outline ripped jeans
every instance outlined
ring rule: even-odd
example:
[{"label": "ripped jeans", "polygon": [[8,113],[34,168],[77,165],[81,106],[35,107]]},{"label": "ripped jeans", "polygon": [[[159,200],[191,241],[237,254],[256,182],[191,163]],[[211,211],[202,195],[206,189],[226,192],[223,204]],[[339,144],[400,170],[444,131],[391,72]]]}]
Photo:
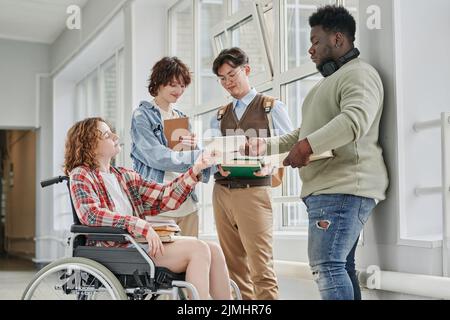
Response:
[{"label": "ripped jeans", "polygon": [[316,282],[323,300],[348,300],[361,299],[361,294],[355,268],[355,253],[360,233],[363,228],[376,204],[374,199],[342,194],[309,196],[303,199],[306,206],[309,218],[308,251],[309,262]]}]

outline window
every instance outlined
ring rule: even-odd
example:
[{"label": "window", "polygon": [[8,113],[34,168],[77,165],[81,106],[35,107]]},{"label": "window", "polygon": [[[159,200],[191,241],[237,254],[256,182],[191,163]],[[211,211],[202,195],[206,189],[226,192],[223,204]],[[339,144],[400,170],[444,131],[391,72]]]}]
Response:
[{"label": "window", "polygon": [[[301,107],[306,96],[315,84],[323,78],[318,74],[316,74],[308,77],[285,85],[286,98],[284,99],[288,108],[288,113],[294,128],[300,127],[301,123]],[[282,206],[283,217],[282,226],[285,227],[303,227],[306,222],[307,222],[306,209],[303,203],[299,202],[297,203],[287,203]],[[291,197],[300,195],[302,184],[299,175],[298,169],[286,168],[285,171],[285,176],[283,180],[283,196]]]},{"label": "window", "polygon": [[108,121],[113,128],[117,128],[118,122],[118,111],[117,88],[117,67],[115,61],[115,56],[111,58],[101,66],[102,103],[101,102],[102,109],[101,113],[106,121]]},{"label": "window", "polygon": [[229,19],[223,21],[215,26],[213,31],[214,37],[214,43],[216,46],[216,51],[219,52],[223,49],[235,46],[242,48],[248,54],[252,71],[250,77],[251,82],[255,86],[260,85],[272,79],[272,72],[269,55],[266,49],[266,43],[264,39],[267,38],[263,33],[266,28],[261,25],[261,19],[258,13],[258,9],[255,2],[249,8],[238,12]]},{"label": "window", "polygon": [[257,28],[255,27],[256,22],[253,18],[249,18],[236,25],[231,28],[231,45],[242,48],[250,57],[252,69],[254,74],[260,74],[266,72],[266,66],[264,62],[264,51],[261,51],[258,42]]},{"label": "window", "polygon": [[[214,38],[214,44],[216,47],[217,48],[225,48],[227,45],[227,41],[225,32],[222,32]],[[219,51],[218,49],[217,51]]]},{"label": "window", "polygon": [[[199,233],[204,235],[207,234],[211,234],[215,233],[215,226],[213,209],[212,200],[212,195],[214,184],[214,178],[215,177],[211,176],[210,180],[207,184],[203,183],[199,184],[196,189],[198,193],[199,197],[199,212],[200,222]],[[216,116],[217,113],[215,109],[206,113],[201,114],[196,116],[194,122],[194,130],[198,137],[204,137],[206,132],[210,127],[210,123],[212,118]]]},{"label": "window", "polygon": [[313,12],[315,12],[319,6],[329,4],[336,3],[332,0],[284,0],[284,13],[285,21],[284,28],[286,37],[285,41],[285,54],[283,68],[285,70],[289,70],[311,62],[308,51],[310,44],[310,33],[309,18]]},{"label": "window", "polygon": [[262,6],[264,7],[262,8],[263,14],[263,19],[265,24],[264,27],[267,44],[267,48],[269,51],[269,56],[271,60],[271,62],[273,62],[273,58],[274,38],[275,29],[274,20],[274,12],[273,5],[272,1]]},{"label": "window", "polygon": [[[195,114],[194,128],[199,138],[209,129],[211,118],[215,117],[217,106],[228,104],[229,100],[220,85],[213,81],[214,76],[211,71],[212,62],[220,50],[233,46],[239,46],[249,54],[252,71],[250,82],[257,90],[273,96],[285,102],[294,128],[301,125],[301,106],[308,92],[322,78],[311,61],[308,52],[310,41],[309,17],[319,6],[338,3],[334,0],[284,0],[280,1],[260,0],[251,1],[245,0],[208,0],[192,1],[182,0],[170,9],[171,41],[171,53],[183,58],[186,62],[193,61],[192,69],[198,77],[195,90],[193,90],[191,114]],[[297,169],[286,169],[282,187],[272,189],[275,230],[286,231],[304,231],[307,226],[306,207],[299,200],[301,182]],[[198,185],[201,234],[214,234],[215,230],[212,202],[213,176],[209,183]],[[358,20],[358,0],[345,0],[343,3]],[[200,36],[194,41],[193,36],[188,36],[179,28],[180,22],[175,19],[184,19],[185,28]],[[184,52],[190,48],[191,52]]]},{"label": "window", "polygon": [[212,29],[222,18],[226,13],[226,8],[223,0],[203,0],[199,2],[200,10],[200,46],[199,50],[200,56],[199,67],[200,79],[199,88],[200,92],[198,104],[207,103],[225,95],[221,85],[216,80],[216,76],[212,71],[212,67],[216,54],[215,55],[212,39]]},{"label": "window", "polygon": [[100,95],[98,70],[95,70],[87,77],[86,82],[87,99],[86,102],[87,104],[85,109],[88,113],[84,117],[91,116],[101,116],[100,101]]},{"label": "window", "polygon": [[[122,48],[98,67],[76,85],[76,97],[75,120],[78,121],[88,117],[102,117],[112,126],[120,137],[124,137],[123,118],[123,75],[124,57]],[[125,161],[125,156],[123,152],[115,160],[115,165],[124,165]]]},{"label": "window", "polygon": [[359,4],[358,0],[343,0],[343,4],[353,16],[356,22],[356,37],[355,46],[358,47],[359,45],[359,31],[360,27],[359,20]]},{"label": "window", "polygon": [[254,3],[254,1],[252,0],[231,0],[231,8],[232,14],[238,13],[240,11],[251,8]]},{"label": "window", "polygon": [[[170,47],[171,55],[175,55],[181,59],[192,71],[194,64],[194,36],[193,10],[192,1],[184,0],[179,2],[169,10],[169,18],[171,29],[171,40]],[[179,101],[179,105],[188,108],[194,106],[194,93],[195,87],[194,85],[190,85],[185,92]],[[193,82],[196,75],[193,73]]]}]

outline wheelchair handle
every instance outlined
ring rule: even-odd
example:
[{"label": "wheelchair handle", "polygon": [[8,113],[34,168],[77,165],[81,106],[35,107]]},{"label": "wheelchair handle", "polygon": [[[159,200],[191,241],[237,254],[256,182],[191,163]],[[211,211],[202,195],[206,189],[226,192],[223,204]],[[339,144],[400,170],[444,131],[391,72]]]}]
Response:
[{"label": "wheelchair handle", "polygon": [[42,188],[44,188],[50,186],[54,184],[56,184],[60,183],[64,181],[69,181],[69,177],[65,176],[59,176],[50,179],[41,181],[40,183]]}]

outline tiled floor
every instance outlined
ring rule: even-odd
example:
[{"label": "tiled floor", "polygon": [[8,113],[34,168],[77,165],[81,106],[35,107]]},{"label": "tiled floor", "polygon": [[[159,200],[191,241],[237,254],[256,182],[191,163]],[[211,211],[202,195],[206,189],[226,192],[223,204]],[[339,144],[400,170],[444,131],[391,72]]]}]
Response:
[{"label": "tiled floor", "polygon": [[[30,261],[12,258],[4,258],[0,258],[0,300],[13,300],[20,299],[25,288],[37,271],[36,270],[33,263]],[[279,277],[280,299],[289,300],[306,300],[319,299],[319,295],[317,290],[313,281],[291,279]]]}]

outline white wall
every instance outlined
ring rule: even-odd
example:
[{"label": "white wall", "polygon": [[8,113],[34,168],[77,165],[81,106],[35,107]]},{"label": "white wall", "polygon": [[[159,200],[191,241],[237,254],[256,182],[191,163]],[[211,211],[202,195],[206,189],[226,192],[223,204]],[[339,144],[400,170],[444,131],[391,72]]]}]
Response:
[{"label": "white wall", "polygon": [[444,34],[450,30],[450,2],[445,0],[434,0],[426,2],[416,0],[398,1],[399,10],[397,16],[400,22],[399,27],[402,37],[398,39],[398,84],[399,94],[398,115],[401,121],[399,129],[399,142],[402,146],[399,151],[401,154],[400,165],[404,167],[404,171],[400,178],[400,184],[404,185],[403,209],[402,213],[404,227],[402,237],[411,238],[435,234],[439,237],[442,232],[442,207],[441,194],[418,197],[414,195],[414,187],[437,187],[441,185],[441,133],[439,128],[418,133],[413,132],[412,128],[415,122],[440,119],[442,112],[450,112],[450,63],[447,56],[450,51],[450,43]]},{"label": "white wall", "polygon": [[[53,100],[54,98],[52,126],[54,134],[53,141],[53,176],[63,175],[62,167],[64,160],[65,139],[68,130],[76,120],[75,118],[76,96],[75,98],[76,85],[82,80],[99,65],[115,54],[116,50],[122,45],[124,37],[123,29],[124,25],[123,15],[120,11],[97,36],[60,70],[53,80]],[[67,189],[65,185],[53,186],[54,194],[53,229],[59,231],[68,230],[73,222]]]},{"label": "white wall", "polygon": [[137,108],[141,100],[148,100],[151,98],[147,89],[147,82],[152,66],[161,58],[166,54],[167,40],[168,35],[167,28],[167,5],[162,1],[135,0],[128,5],[124,10],[125,20],[125,66],[124,123],[125,133],[123,139],[124,143],[125,163],[127,167],[133,167],[129,156],[131,149],[131,141],[130,132],[132,111]]},{"label": "white wall", "polygon": [[156,6],[151,1],[145,0],[136,0],[134,3],[134,33],[133,38],[135,42],[135,50],[133,58],[133,62],[135,65],[135,73],[134,77],[135,87],[133,106],[136,107],[141,100],[148,100],[150,96],[147,89],[147,81],[150,75],[150,71],[154,64],[166,54],[167,41],[168,37],[167,22],[167,7],[163,4]]},{"label": "white wall", "polygon": [[51,46],[50,59],[50,65],[52,72],[57,72],[78,53],[89,43],[93,38],[121,8],[128,0],[94,0],[88,2],[82,10],[81,17],[81,30],[65,30]]},{"label": "white wall", "polygon": [[101,64],[115,54],[117,49],[123,44],[124,36],[124,21],[122,12],[118,12],[116,16],[97,34],[93,41],[88,44],[61,69],[56,76],[53,77],[54,89],[53,119],[54,137],[53,145],[54,163],[54,175],[62,174],[61,167],[63,163],[64,144],[67,131],[75,120],[75,91],[76,85]]},{"label": "white wall", "polygon": [[[157,2],[145,0],[128,1],[122,13],[119,5],[127,1],[113,1],[109,2],[101,1],[94,6],[90,3],[83,9],[82,18],[83,23],[82,28],[83,35],[77,31],[65,31],[51,47],[51,64],[54,75],[53,80],[52,110],[44,116],[46,121],[50,124],[53,132],[52,147],[49,164],[51,169],[43,168],[54,176],[61,175],[62,171],[65,137],[67,131],[74,121],[75,96],[74,95],[76,83],[86,76],[94,67],[108,58],[120,46],[124,45],[126,86],[125,99],[125,108],[123,116],[125,120],[124,152],[129,166],[131,166],[129,159],[130,138],[129,133],[131,113],[141,99],[148,99],[146,83],[152,65],[165,54],[166,42],[165,28],[166,24],[166,8],[164,2]],[[72,220],[65,184],[52,187],[52,207],[47,216],[42,215],[38,232],[41,236],[53,238],[45,244],[45,240],[39,245],[40,249],[37,254],[37,261],[43,261],[63,256],[65,250],[57,243],[64,238],[64,230],[70,226]],[[47,189],[40,200],[49,195]]]},{"label": "white wall", "polygon": [[[41,179],[62,174],[65,137],[68,129],[74,122],[75,84],[82,79],[91,68],[112,55],[119,44],[123,42],[123,23],[122,16],[114,19],[120,11],[121,6],[126,0],[92,0],[82,10],[82,26],[81,31],[71,30],[65,30],[51,47],[48,53],[49,57],[47,65],[52,74],[52,78],[44,81],[42,85],[46,90],[41,99],[41,123],[46,127],[40,130],[39,149],[40,158],[39,169]],[[71,224],[72,219],[65,185],[59,185],[45,190],[40,189],[37,195],[39,204],[36,235],[47,240],[38,240],[35,261],[44,263],[65,255],[64,248],[61,244],[68,232],[67,227]]]},{"label": "white wall", "polygon": [[[383,80],[385,91],[384,111],[381,126],[380,139],[390,177],[390,185],[388,191],[388,198],[377,207],[365,228],[363,240],[357,251],[357,268],[364,269],[370,265],[378,265],[383,270],[442,276],[442,249],[433,241],[421,236],[440,232],[442,211],[440,195],[418,198],[413,195],[414,188],[418,186],[439,186],[441,182],[440,161],[440,130],[436,130],[419,134],[413,132],[412,127],[414,122],[438,119],[442,111],[450,112],[450,62],[447,58],[450,45],[443,34],[450,29],[450,2],[445,0],[432,0],[426,3],[418,0],[360,0],[360,47],[363,59],[370,62],[379,72]],[[307,262],[307,239],[299,239],[294,250],[291,239],[285,237],[275,241],[275,259]],[[381,9],[381,30],[369,30],[365,25],[369,15],[365,12],[370,5],[378,5]],[[371,298],[401,298],[401,295],[378,292],[370,292],[366,294]],[[405,241],[406,236],[411,236],[414,241]]]},{"label": "white wall", "polygon": [[[413,122],[430,120],[439,118],[440,111],[450,111],[448,85],[450,81],[450,63],[444,53],[450,51],[450,45],[442,36],[443,30],[450,30],[450,2],[443,0],[434,0],[427,2],[406,0],[394,1],[386,0],[370,1],[360,1],[361,13],[369,5],[376,4],[382,8],[382,29],[371,31],[364,27],[361,34],[361,47],[364,57],[378,69],[383,80],[385,89],[385,108],[382,121],[380,141],[383,147],[390,175],[390,186],[388,192],[388,199],[380,204],[374,213],[365,230],[364,245],[359,251],[359,267],[365,267],[374,263],[385,270],[442,276],[442,252],[431,237],[422,237],[425,235],[439,233],[442,215],[441,198],[437,196],[418,198],[414,195],[414,188],[418,186],[440,186],[440,131],[418,134],[412,131]],[[405,241],[408,236],[413,241]]]},{"label": "white wall", "polygon": [[10,40],[0,39],[0,128],[34,128],[39,127],[36,104],[36,74],[49,72],[49,46],[44,44],[37,44]]},{"label": "white wall", "polygon": [[53,187],[42,189],[39,183],[40,181],[51,178],[55,175],[53,171],[53,143],[54,139],[53,132],[53,80],[49,77],[42,77],[39,82],[40,86],[40,113],[41,125],[37,133],[37,166],[36,219],[36,258],[34,261],[38,263],[51,261],[57,258],[63,254],[65,240],[63,236],[63,232],[55,232],[53,214]]},{"label": "white wall", "polygon": [[[0,128],[4,129],[13,128],[37,128],[36,160],[36,199],[36,239],[48,235],[47,230],[52,227],[48,225],[48,219],[52,217],[52,190],[42,190],[38,182],[52,176],[52,141],[53,137],[52,122],[52,89],[51,80],[44,75],[50,72],[49,59],[50,46],[48,45],[0,39]],[[54,240],[36,240],[36,257],[49,257],[54,259],[59,246]]]}]

